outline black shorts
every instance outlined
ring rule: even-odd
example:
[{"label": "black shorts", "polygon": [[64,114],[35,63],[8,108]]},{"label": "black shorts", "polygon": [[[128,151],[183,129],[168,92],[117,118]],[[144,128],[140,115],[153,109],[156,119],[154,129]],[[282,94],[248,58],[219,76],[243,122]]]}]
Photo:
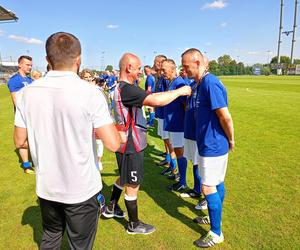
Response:
[{"label": "black shorts", "polygon": [[120,174],[120,181],[121,185],[128,184],[133,184],[138,185],[142,182],[144,175],[144,151],[139,152],[131,154],[124,154],[117,152],[116,153],[116,157]]}]

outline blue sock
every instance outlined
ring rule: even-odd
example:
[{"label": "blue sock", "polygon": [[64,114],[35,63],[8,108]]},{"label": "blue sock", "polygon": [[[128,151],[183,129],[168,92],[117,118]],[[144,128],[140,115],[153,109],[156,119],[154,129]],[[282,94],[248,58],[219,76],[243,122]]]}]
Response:
[{"label": "blue sock", "polygon": [[211,229],[213,232],[220,236],[221,234],[221,228],[222,210],[222,205],[220,197],[218,193],[218,192],[207,195],[205,197],[207,201],[208,205],[208,211],[210,219]]},{"label": "blue sock", "polygon": [[177,158],[178,170],[179,170],[180,180],[180,184],[185,186],[187,185],[186,180],[187,163],[187,159],[184,157],[180,157],[182,158]]},{"label": "blue sock", "polygon": [[150,112],[150,114],[149,125],[153,126],[154,125],[155,113],[154,112]]},{"label": "blue sock", "polygon": [[225,193],[225,189],[224,182],[220,183],[220,184],[215,187],[217,187],[217,191],[220,197],[221,201],[222,205],[223,204]]},{"label": "blue sock", "polygon": [[193,168],[194,185],[194,186],[193,190],[200,194],[201,192],[201,178],[199,174],[199,170],[198,165],[194,165]]},{"label": "blue sock", "polygon": [[176,169],[176,158],[171,158],[170,165],[171,169],[174,170]]},{"label": "blue sock", "polygon": [[165,159],[170,165],[171,159],[171,158],[170,154],[167,153],[165,157]]},{"label": "blue sock", "polygon": [[31,167],[31,165],[29,161],[25,162],[23,162],[22,165],[24,169]]}]

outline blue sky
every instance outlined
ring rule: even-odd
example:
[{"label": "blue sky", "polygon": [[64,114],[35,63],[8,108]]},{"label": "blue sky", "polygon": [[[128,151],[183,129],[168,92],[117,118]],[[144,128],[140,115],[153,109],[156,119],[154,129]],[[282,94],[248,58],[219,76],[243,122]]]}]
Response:
[{"label": "blue sky", "polygon": [[[22,54],[30,54],[33,58],[34,66],[43,70],[46,65],[44,44],[48,36],[57,31],[64,31],[72,33],[80,39],[82,47],[82,67],[87,67],[99,69],[104,64],[111,64],[117,68],[119,59],[124,52],[133,52],[140,56],[143,63],[153,65],[153,59],[156,54],[164,54],[180,64],[180,55],[186,48],[195,47],[206,53],[210,60],[216,59],[223,54],[228,54],[233,58],[246,64],[265,63],[277,53],[277,45],[279,22],[280,0],[159,0],[146,1],[130,0],[119,0],[103,1],[89,0],[81,1],[53,0],[49,1],[27,0],[2,0],[0,5],[12,11],[19,17],[19,21],[14,23],[0,23],[0,50],[2,61],[15,60]],[[294,10],[294,0],[285,0],[283,30],[292,30]],[[281,54],[289,56],[292,37],[291,33],[289,36],[282,36],[283,40]],[[299,28],[296,33],[297,40],[294,54],[294,58],[300,58],[300,33]],[[300,18],[298,9],[298,24]]]}]

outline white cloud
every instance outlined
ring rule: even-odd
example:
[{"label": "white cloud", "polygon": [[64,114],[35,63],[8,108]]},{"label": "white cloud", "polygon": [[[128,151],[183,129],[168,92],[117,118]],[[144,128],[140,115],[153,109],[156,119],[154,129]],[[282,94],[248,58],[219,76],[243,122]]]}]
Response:
[{"label": "white cloud", "polygon": [[227,26],[227,22],[223,22],[219,25],[221,25],[221,27],[226,27]]},{"label": "white cloud", "polygon": [[5,32],[4,31],[0,29],[0,36],[3,36]]},{"label": "white cloud", "polygon": [[14,35],[9,35],[9,37],[10,39],[22,42],[29,44],[32,44],[39,45],[43,44],[43,41],[40,40],[35,38],[30,38]]},{"label": "white cloud", "polygon": [[257,51],[256,51],[248,51],[247,54],[250,55],[257,55],[261,53]]},{"label": "white cloud", "polygon": [[201,9],[203,10],[210,9],[222,9],[226,7],[227,5],[227,3],[223,0],[215,0],[217,1],[213,1],[212,3],[207,3],[203,5]]},{"label": "white cloud", "polygon": [[106,26],[106,28],[111,29],[118,29],[119,27],[119,25],[115,24],[110,24]]}]

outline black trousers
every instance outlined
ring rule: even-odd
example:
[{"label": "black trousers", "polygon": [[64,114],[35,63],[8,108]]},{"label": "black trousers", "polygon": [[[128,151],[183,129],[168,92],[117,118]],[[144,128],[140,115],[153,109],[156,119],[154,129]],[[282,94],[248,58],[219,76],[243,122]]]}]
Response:
[{"label": "black trousers", "polygon": [[70,249],[83,250],[92,249],[97,229],[98,222],[99,204],[97,200],[97,194],[84,202],[73,204],[67,204],[46,200],[39,197],[42,218],[43,232],[42,241],[40,247],[41,250],[53,250],[60,249],[65,228],[66,230]]}]

